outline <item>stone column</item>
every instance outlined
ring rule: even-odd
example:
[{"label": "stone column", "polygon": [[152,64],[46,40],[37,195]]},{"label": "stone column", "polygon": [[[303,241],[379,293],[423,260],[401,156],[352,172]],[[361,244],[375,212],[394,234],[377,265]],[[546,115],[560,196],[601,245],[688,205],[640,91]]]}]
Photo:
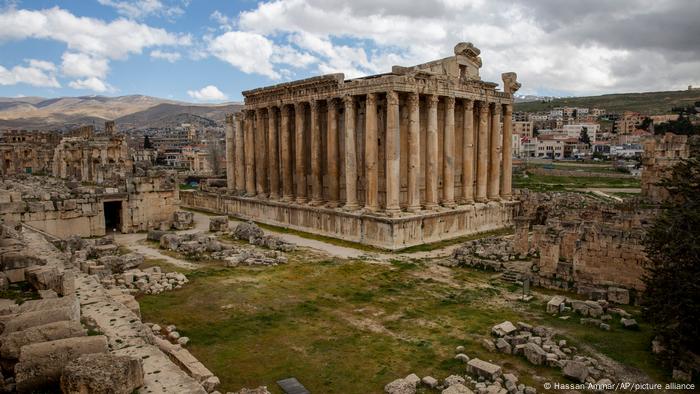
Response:
[{"label": "stone column", "polygon": [[336,99],[327,99],[327,151],[326,149],[327,158],[329,198],[328,206],[334,208],[339,205],[339,163],[338,126],[337,120],[338,110],[338,103]]},{"label": "stone column", "polygon": [[310,204],[315,205],[320,205],[323,199],[322,192],[321,163],[321,138],[320,123],[318,117],[318,106],[319,104],[317,100],[312,100],[308,103],[310,104],[310,110],[311,150],[310,154],[311,160],[312,195]]},{"label": "stone column", "polygon": [[279,173],[278,150],[278,143],[277,141],[278,131],[276,119],[276,107],[268,107],[268,145],[269,183],[270,199],[279,199]]},{"label": "stone column", "polygon": [[510,200],[512,195],[512,105],[507,103],[504,107],[505,110],[503,116],[503,125],[502,164],[503,166],[502,175],[501,199]]},{"label": "stone column", "polygon": [[444,127],[443,150],[444,157],[443,164],[443,193],[442,204],[446,207],[455,207],[454,194],[454,163],[455,141],[455,123],[454,119],[455,105],[455,98],[448,95],[445,99],[445,114]]},{"label": "stone column", "polygon": [[347,95],[343,97],[345,109],[344,113],[345,119],[345,171],[346,197],[345,208],[349,210],[354,210],[358,208],[357,195],[357,169],[356,146],[355,123],[355,107],[354,96]]},{"label": "stone column", "polygon": [[387,99],[386,134],[386,212],[390,215],[397,215],[400,211],[400,118],[399,97],[397,91],[388,91],[386,95]]},{"label": "stone column", "polygon": [[235,172],[236,192],[239,194],[244,194],[245,192],[246,181],[245,176],[245,160],[244,151],[245,139],[244,116],[244,112],[238,112],[235,116],[236,120],[235,137]]},{"label": "stone column", "polygon": [[234,122],[232,114],[226,114],[225,119],[225,139],[226,169],[227,189],[230,194],[235,191],[235,171],[234,152],[235,148],[234,135]]},{"label": "stone column", "polygon": [[295,105],[295,156],[296,172],[295,176],[296,184],[296,202],[301,204],[306,202],[306,186],[304,148],[305,106],[303,102],[297,102]]},{"label": "stone column", "polygon": [[282,189],[283,201],[288,202],[293,201],[293,167],[291,150],[292,141],[290,123],[290,111],[291,109],[289,105],[282,105],[281,110],[280,129],[281,159],[281,169]]},{"label": "stone column", "polygon": [[366,192],[365,209],[372,212],[377,211],[379,207],[378,198],[378,131],[377,118],[376,93],[368,93],[366,99],[366,113],[365,120],[366,124],[365,131],[365,165],[366,187]]},{"label": "stone column", "polygon": [[255,196],[255,138],[253,121],[254,123],[254,111],[247,111],[246,121],[245,150],[246,192],[246,196],[251,197]]},{"label": "stone column", "polygon": [[256,185],[257,197],[263,198],[266,197],[265,190],[267,181],[266,170],[267,163],[266,160],[266,146],[265,142],[266,138],[265,130],[264,113],[262,108],[258,108],[255,113],[256,117],[255,122],[255,146],[256,150],[255,157],[255,170],[256,174],[255,181]]},{"label": "stone column", "polygon": [[477,164],[477,181],[476,202],[487,202],[487,187],[488,165],[488,139],[489,135],[488,130],[488,115],[489,111],[488,107],[488,103],[484,101],[479,101],[479,119]]},{"label": "stone column", "polygon": [[408,211],[412,212],[416,212],[421,209],[420,200],[419,174],[420,168],[420,148],[419,109],[419,93],[411,93],[408,97],[409,120],[408,131],[408,147],[409,151],[408,162]]},{"label": "stone column", "polygon": [[463,127],[464,133],[462,149],[462,197],[460,201],[463,204],[471,204],[474,200],[474,190],[473,186],[474,180],[474,138],[473,115],[473,100],[464,100],[464,106]]},{"label": "stone column", "polygon": [[427,131],[426,136],[426,166],[425,183],[426,181],[425,206],[426,209],[433,209],[437,207],[438,197],[438,137],[437,126],[438,128],[437,114],[438,96],[434,95],[431,95],[427,97],[428,108]]},{"label": "stone column", "polygon": [[489,171],[488,192],[488,200],[499,200],[500,178],[500,159],[499,155],[500,151],[500,104],[494,103],[492,107],[491,118],[490,143]]}]

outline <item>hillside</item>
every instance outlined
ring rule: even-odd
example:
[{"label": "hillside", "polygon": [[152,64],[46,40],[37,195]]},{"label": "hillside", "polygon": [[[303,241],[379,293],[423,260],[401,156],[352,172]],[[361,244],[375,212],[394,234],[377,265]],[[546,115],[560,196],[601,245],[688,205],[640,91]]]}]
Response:
[{"label": "hillside", "polygon": [[514,103],[514,110],[522,112],[532,112],[547,111],[555,107],[570,106],[603,108],[610,112],[621,112],[627,110],[650,114],[658,114],[669,113],[673,107],[691,105],[695,102],[700,100],[700,90],[684,91],[677,91],[611,94],[598,96],[560,98],[547,102],[538,101]]},{"label": "hillside", "polygon": [[204,126],[223,122],[225,113],[235,111],[241,106],[236,104],[193,104],[140,95],[110,97],[98,96],[64,97],[47,99],[34,97],[22,98],[0,98],[0,128],[15,128],[38,129],[42,128],[69,129],[82,124],[100,124],[107,120],[116,120],[118,129],[127,129],[135,127],[165,127],[179,124],[184,119],[190,119],[193,123]]}]

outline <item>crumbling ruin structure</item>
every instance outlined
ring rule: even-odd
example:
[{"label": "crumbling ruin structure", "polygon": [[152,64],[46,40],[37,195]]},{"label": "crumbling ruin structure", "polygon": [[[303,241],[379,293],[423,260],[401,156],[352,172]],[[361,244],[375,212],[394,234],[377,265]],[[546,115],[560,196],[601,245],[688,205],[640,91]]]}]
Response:
[{"label": "crumbling ruin structure", "polygon": [[520,216],[515,218],[515,237],[513,243],[518,253],[534,255],[532,282],[545,287],[569,289],[593,296],[597,293],[604,294],[610,287],[637,291],[643,289],[642,279],[646,257],[642,243],[647,226],[656,213],[655,209],[645,209],[593,200],[585,196],[566,193],[554,196],[541,193],[527,193],[520,199],[524,202]]},{"label": "crumbling ruin structure", "polygon": [[511,199],[511,119],[513,94],[520,86],[514,73],[503,73],[504,90],[496,91],[497,84],[481,81],[479,49],[466,42],[455,46],[454,56],[411,67],[394,66],[390,73],[346,80],[343,74],[326,75],[243,92],[245,99],[245,111],[227,118],[227,194],[199,192],[182,193],[183,204],[254,220],[368,244],[388,249],[396,249],[504,227],[511,224],[514,203]]},{"label": "crumbling ruin structure", "polygon": [[700,151],[700,137],[696,136],[689,137],[685,135],[678,135],[671,133],[666,134],[647,139],[644,143],[644,152],[642,158],[643,169],[641,178],[642,196],[651,201],[658,203],[666,200],[669,196],[668,191],[657,183],[667,176],[673,166],[677,164],[680,160],[689,158],[692,152]]},{"label": "crumbling ruin structure", "polygon": [[52,175],[59,178],[97,184],[104,184],[117,181],[126,177],[131,174],[133,164],[126,138],[122,135],[114,133],[114,122],[107,121],[105,125],[105,133],[98,135],[94,134],[92,125],[83,127],[84,131],[77,136],[64,137],[55,149],[53,157],[52,170]]}]

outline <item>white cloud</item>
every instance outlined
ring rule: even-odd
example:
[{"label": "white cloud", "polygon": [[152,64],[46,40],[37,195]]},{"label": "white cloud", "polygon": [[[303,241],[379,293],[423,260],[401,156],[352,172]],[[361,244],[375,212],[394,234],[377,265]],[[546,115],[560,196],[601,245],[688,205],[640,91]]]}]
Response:
[{"label": "white cloud", "polygon": [[156,28],[130,20],[120,19],[107,23],[99,19],[87,17],[78,17],[69,12],[57,7],[39,10],[19,10],[11,9],[0,13],[0,40],[18,40],[32,38],[53,40],[65,43],[72,52],[88,53],[95,57],[99,57],[111,59],[124,59],[130,54],[140,54],[144,48],[156,46],[182,46],[191,44],[191,36],[172,33],[160,28]]},{"label": "white cloud", "polygon": [[[265,51],[251,55],[263,66],[260,70],[237,60],[230,63],[246,72],[255,72],[274,78],[284,75],[281,71],[314,65],[319,73],[343,72],[349,77],[386,72],[394,65],[412,65],[451,55],[453,46],[460,41],[471,41],[483,51],[482,79],[499,82],[501,72],[516,71],[523,84],[522,94],[530,94],[545,91],[572,94],[590,94],[629,90],[661,90],[679,88],[698,79],[690,70],[700,65],[700,53],[692,39],[700,30],[697,20],[700,3],[639,1],[622,0],[618,2],[596,1],[595,5],[573,4],[569,7],[556,7],[548,2],[528,2],[517,0],[426,0],[406,6],[405,0],[271,0],[261,2],[234,18],[218,13],[211,17],[223,26],[235,26],[239,35],[254,36],[259,43],[267,40]],[[280,39],[291,43],[282,54]],[[654,67],[646,66],[652,57],[656,63]],[[299,55],[308,61],[299,62]],[[660,76],[657,70],[666,70]]]},{"label": "white cloud", "polygon": [[171,63],[175,62],[181,58],[181,54],[177,52],[173,52],[158,50],[154,50],[149,54],[152,58],[165,60]]},{"label": "white cloud", "polygon": [[190,97],[198,101],[220,101],[227,100],[228,97],[215,86],[213,85],[209,85],[199,90],[188,90],[187,93]]},{"label": "white cloud", "polygon": [[10,69],[0,66],[0,85],[13,85],[23,83],[38,87],[59,87],[61,86],[57,79],[55,74],[56,70],[56,66],[52,63],[47,61],[32,59],[25,61],[29,64],[25,66],[16,65]]},{"label": "white cloud", "polygon": [[75,53],[67,52],[62,55],[62,64],[61,69],[63,74],[70,77],[91,77],[104,78],[109,70],[108,60],[104,58],[98,58],[82,53]]},{"label": "white cloud", "polygon": [[259,34],[239,31],[231,31],[223,34],[213,39],[209,43],[209,51],[218,58],[238,68],[245,73],[256,73],[267,76],[272,79],[276,79],[280,77],[279,73],[275,71],[271,61],[274,46],[271,40]]},{"label": "white cloud", "polygon": [[114,88],[100,79],[96,77],[90,77],[85,79],[70,81],[69,85],[71,88],[79,90],[89,90],[97,92],[101,92],[114,91]]},{"label": "white cloud", "polygon": [[113,7],[121,15],[136,19],[140,19],[152,15],[166,16],[172,18],[177,17],[185,13],[181,7],[174,5],[168,6],[159,0],[98,0],[99,3],[105,6]]}]

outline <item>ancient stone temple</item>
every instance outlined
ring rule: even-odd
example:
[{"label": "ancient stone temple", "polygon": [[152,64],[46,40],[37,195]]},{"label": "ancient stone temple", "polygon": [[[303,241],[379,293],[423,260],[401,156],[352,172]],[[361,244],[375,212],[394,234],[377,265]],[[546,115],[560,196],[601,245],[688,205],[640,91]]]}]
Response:
[{"label": "ancient stone temple", "polygon": [[519,88],[515,73],[503,73],[504,90],[496,90],[498,84],[482,81],[479,76],[481,62],[479,49],[468,43],[459,43],[454,50],[454,56],[411,67],[394,66],[389,73],[348,80],[341,74],[326,75],[243,92],[246,108],[234,118],[228,117],[226,140],[228,194],[214,198],[203,193],[182,194],[184,203],[259,221],[392,249],[396,249],[509,226],[512,222],[511,173],[512,94]]}]

